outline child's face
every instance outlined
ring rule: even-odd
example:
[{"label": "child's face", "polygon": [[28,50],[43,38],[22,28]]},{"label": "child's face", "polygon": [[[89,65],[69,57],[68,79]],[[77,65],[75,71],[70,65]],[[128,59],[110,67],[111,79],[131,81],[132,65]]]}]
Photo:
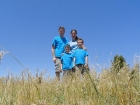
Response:
[{"label": "child's face", "polygon": [[65,31],[64,29],[59,29],[59,31],[58,31],[60,35],[64,35]]},{"label": "child's face", "polygon": [[78,47],[82,48],[83,44],[83,41],[81,40],[77,40]]},{"label": "child's face", "polygon": [[66,47],[65,50],[66,53],[69,53],[70,49],[69,47]]}]

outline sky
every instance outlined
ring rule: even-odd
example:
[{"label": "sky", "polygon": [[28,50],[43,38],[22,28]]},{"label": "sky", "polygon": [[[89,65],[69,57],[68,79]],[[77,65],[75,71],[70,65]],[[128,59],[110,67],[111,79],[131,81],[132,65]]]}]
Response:
[{"label": "sky", "polygon": [[[0,65],[0,76],[7,76],[8,72],[16,75],[20,75],[21,71],[25,69],[18,63],[20,62],[25,68],[29,70],[31,74],[35,74],[38,68],[40,72],[47,70],[46,74],[52,77],[55,75],[54,64],[52,60],[51,47],[53,38],[58,35],[58,26],[64,26],[66,30],[65,36],[70,42],[71,38],[70,31],[76,28],[78,37],[84,39],[84,45],[87,47],[89,56],[89,63],[97,69],[97,73],[101,71],[99,64],[103,68],[109,67],[113,58],[116,54],[121,55],[126,59],[127,64],[133,66],[135,55],[138,56],[140,55],[140,48],[139,44],[140,36],[140,0],[0,0],[0,46],[4,48],[13,55],[17,59],[14,59],[10,54],[6,54],[2,59]],[[0,51],[5,51],[4,49],[0,48]],[[15,61],[18,60],[19,62]]]}]

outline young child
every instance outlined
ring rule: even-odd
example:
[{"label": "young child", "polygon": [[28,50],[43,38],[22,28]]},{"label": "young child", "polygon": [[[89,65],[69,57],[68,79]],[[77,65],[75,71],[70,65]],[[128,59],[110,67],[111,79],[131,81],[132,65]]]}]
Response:
[{"label": "young child", "polygon": [[77,41],[78,47],[75,51],[74,54],[74,59],[76,70],[76,72],[80,72],[82,75],[85,71],[85,68],[88,67],[88,56],[87,51],[83,49],[83,47],[84,41],[80,38],[79,37]]},{"label": "young child", "polygon": [[66,45],[65,48],[65,53],[62,54],[61,59],[61,68],[63,71],[63,76],[65,76],[72,75],[72,71],[71,70],[73,66],[72,63],[73,65],[73,55],[74,54],[70,53],[70,45]]},{"label": "young child", "polygon": [[63,26],[60,26],[58,30],[59,36],[58,36],[53,39],[52,46],[52,55],[55,66],[55,71],[57,79],[60,80],[61,66],[61,61],[60,61],[62,53],[64,52],[64,47],[68,42],[68,40],[64,37],[65,29]]}]

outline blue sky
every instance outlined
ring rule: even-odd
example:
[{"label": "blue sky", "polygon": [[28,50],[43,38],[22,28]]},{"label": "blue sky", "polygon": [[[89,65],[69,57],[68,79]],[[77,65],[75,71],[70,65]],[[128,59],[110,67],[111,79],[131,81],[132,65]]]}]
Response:
[{"label": "blue sky", "polygon": [[[133,64],[134,55],[140,55],[139,39],[140,39],[140,0],[58,0],[1,0],[0,3],[0,46],[4,47],[20,61],[24,66],[30,70],[32,74],[36,72],[37,68],[41,71],[47,69],[47,74],[54,76],[54,65],[52,60],[51,49],[51,44],[54,37],[58,35],[58,27],[63,25],[66,29],[65,38],[66,36],[70,42],[71,38],[70,33],[71,29],[76,29],[78,32],[78,37],[83,38],[85,42],[85,45],[88,49],[89,56],[89,60],[90,64],[94,65],[98,64],[102,67],[108,67],[115,54],[123,55],[129,65]],[[16,60],[7,54],[2,60],[0,66],[0,75],[7,75],[8,70],[14,74],[19,74],[23,69]]]}]

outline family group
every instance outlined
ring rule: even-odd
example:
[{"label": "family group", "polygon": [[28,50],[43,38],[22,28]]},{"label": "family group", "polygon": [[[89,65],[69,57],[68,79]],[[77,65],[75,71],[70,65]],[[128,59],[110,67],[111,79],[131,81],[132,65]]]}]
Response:
[{"label": "family group", "polygon": [[69,43],[67,39],[67,38],[64,37],[65,29],[63,26],[60,26],[58,29],[59,36],[57,36],[53,39],[52,46],[52,53],[53,61],[55,65],[55,71],[57,79],[60,80],[60,73],[63,72],[63,76],[67,76],[71,74],[71,73],[80,72],[82,74],[84,74],[85,70],[88,66],[88,56],[87,49],[84,45],[84,40],[78,37],[77,34],[77,30],[74,29],[70,32],[72,39]]}]

